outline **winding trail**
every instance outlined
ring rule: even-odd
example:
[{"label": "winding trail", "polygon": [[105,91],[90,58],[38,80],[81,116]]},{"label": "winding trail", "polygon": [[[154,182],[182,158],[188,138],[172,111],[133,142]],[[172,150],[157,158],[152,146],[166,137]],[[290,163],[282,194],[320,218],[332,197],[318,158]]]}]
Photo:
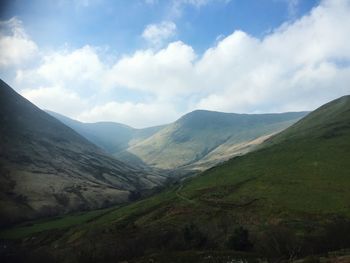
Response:
[{"label": "winding trail", "polygon": [[182,183],[176,191],[176,193],[177,197],[178,197],[183,200],[185,200],[185,201],[190,203],[193,204],[195,203],[195,201],[188,198],[182,195],[180,192],[182,190],[183,186],[183,185]]}]

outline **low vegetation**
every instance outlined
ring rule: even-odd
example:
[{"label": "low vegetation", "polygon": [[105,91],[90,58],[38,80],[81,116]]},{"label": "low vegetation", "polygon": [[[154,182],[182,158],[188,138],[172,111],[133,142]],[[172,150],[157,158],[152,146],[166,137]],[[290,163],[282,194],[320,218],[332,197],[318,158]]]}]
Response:
[{"label": "low vegetation", "polygon": [[53,262],[94,262],[98,261],[111,262],[127,260],[131,262],[179,262],[186,257],[186,262],[234,262],[243,258],[247,262],[255,262],[259,259],[275,262],[289,261],[312,262],[322,261],[330,251],[339,251],[350,247],[350,194],[349,190],[350,182],[349,172],[350,166],[350,95],[325,105],[290,128],[269,140],[258,150],[243,156],[235,158],[198,176],[175,185],[159,194],[117,209],[112,209],[85,220],[78,216],[82,223],[69,225],[63,224],[65,231],[59,231],[55,226],[60,220],[37,223],[35,228],[31,226],[22,226],[0,233],[7,248],[2,254],[6,260],[15,258],[13,251],[19,249],[23,250],[22,255],[29,255],[34,260],[37,255],[46,255]]}]

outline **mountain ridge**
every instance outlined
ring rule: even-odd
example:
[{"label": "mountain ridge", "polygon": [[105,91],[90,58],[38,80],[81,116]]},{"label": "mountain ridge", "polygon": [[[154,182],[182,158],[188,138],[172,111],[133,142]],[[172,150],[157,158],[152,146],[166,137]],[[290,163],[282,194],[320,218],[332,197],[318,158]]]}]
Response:
[{"label": "mountain ridge", "polygon": [[[252,263],[262,259],[272,262],[280,262],[293,260],[310,255],[324,254],[330,251],[341,250],[350,247],[350,191],[350,176],[350,96],[346,96],[322,106],[280,133],[269,138],[257,149],[242,156],[235,157],[196,176],[183,181],[153,196],[119,208],[115,208],[85,224],[72,226],[51,242],[56,245],[38,243],[36,252],[45,251],[51,255],[68,259],[75,258],[77,249],[82,253],[80,259],[91,258],[109,260],[125,260],[133,262],[178,262],[190,259],[194,262],[203,262],[209,258],[219,262],[231,259],[252,259]],[[54,230],[39,234],[37,229],[31,226],[11,230],[0,235],[16,238],[23,237],[27,245],[34,245],[29,236],[35,236],[42,240]],[[95,239],[96,233],[100,234],[100,240]]]},{"label": "mountain ridge", "polygon": [[[197,110],[183,116],[173,123],[167,126],[148,138],[128,148],[127,151],[139,157],[142,161],[150,166],[165,169],[174,169],[187,166],[193,169],[197,169],[195,164],[221,145],[228,144],[231,146],[245,142],[247,143],[258,138],[281,130],[289,126],[299,119],[307,114],[307,112],[296,112],[276,114],[247,114],[225,113],[202,110]],[[205,170],[219,162],[210,160],[204,166]],[[227,154],[227,152],[221,152],[217,156]],[[232,152],[228,156],[234,156],[236,152]],[[224,159],[218,161],[224,161]]]},{"label": "mountain ridge", "polygon": [[132,167],[112,157],[70,128],[40,109],[18,94],[1,79],[0,84],[0,173],[1,190],[0,194],[1,216],[1,225],[49,215],[62,214],[73,211],[94,209],[114,204],[127,202],[133,193],[149,189],[161,185],[165,178],[160,174],[156,173],[149,169],[146,170]]},{"label": "mountain ridge", "polygon": [[161,129],[164,125],[149,127],[141,129],[137,129],[132,127],[125,124],[113,122],[106,121],[98,122],[81,122],[52,111],[46,110],[46,112],[74,130],[87,139],[102,148],[109,153],[115,155],[119,152],[124,150],[130,146],[138,141],[151,135]]},{"label": "mountain ridge", "polygon": [[[64,123],[89,140],[121,160],[129,164],[140,167],[149,167],[171,173],[172,168],[176,170],[176,174],[189,175],[205,170],[234,156],[245,154],[255,148],[268,137],[280,131],[289,126],[308,112],[269,113],[265,114],[249,114],[231,113],[203,110],[195,110],[184,115],[174,122],[169,124],[141,129],[136,129],[120,123],[107,122],[83,123],[53,112],[47,111],[53,116]],[[110,128],[102,127],[107,125],[114,127]]]}]

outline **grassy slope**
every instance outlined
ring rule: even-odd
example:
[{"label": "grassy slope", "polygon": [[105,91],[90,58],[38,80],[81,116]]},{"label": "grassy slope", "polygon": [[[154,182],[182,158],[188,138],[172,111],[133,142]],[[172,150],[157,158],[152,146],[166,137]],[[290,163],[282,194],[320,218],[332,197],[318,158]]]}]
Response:
[{"label": "grassy slope", "polygon": [[147,164],[160,168],[171,169],[194,163],[204,157],[209,153],[223,144],[233,145],[252,140],[258,137],[282,130],[292,124],[307,113],[263,114],[259,115],[236,114],[204,111],[195,111],[184,116],[174,123],[166,127],[151,137],[129,148],[128,151],[134,154],[143,160]]},{"label": "grassy slope", "polygon": [[[348,191],[350,184],[350,97],[348,96],[325,105],[293,126],[269,140],[262,149],[231,160],[207,171],[176,189],[163,194],[170,198],[171,202],[161,196],[156,196],[152,198],[116,211],[108,216],[118,221],[125,213],[133,217],[137,215],[141,217],[136,221],[145,224],[156,224],[170,220],[179,223],[182,219],[199,221],[201,216],[209,217],[222,209],[240,216],[242,221],[250,221],[257,224],[267,220],[282,220],[307,216],[320,218],[325,215],[338,214],[350,216],[350,191]],[[154,210],[154,202],[163,202],[161,209]],[[168,212],[179,211],[175,215]],[[144,212],[149,208],[149,213]]]},{"label": "grassy slope", "polygon": [[196,215],[195,210],[200,209],[227,207],[241,207],[253,201],[252,205],[247,205],[243,212],[246,213],[251,209],[257,217],[284,217],[293,214],[323,214],[338,213],[350,215],[350,205],[346,201],[350,200],[350,192],[348,191],[350,180],[348,172],[350,168],[349,156],[350,142],[350,97],[348,96],[325,105],[286,130],[267,141],[261,149],[241,157],[237,157],[219,166],[207,171],[177,188],[134,204],[119,209],[105,217],[101,217],[99,222],[111,220],[117,221],[127,215],[155,213],[154,208],[160,205],[176,207],[191,207],[191,214]]},{"label": "grassy slope", "polygon": [[[208,171],[185,186],[182,192],[190,197],[198,197],[197,193],[203,188],[208,189],[201,198],[210,198],[210,194],[216,194],[219,189],[224,189],[229,185],[233,185],[243,181],[248,181],[237,189],[224,195],[219,200],[237,203],[258,199],[259,207],[258,212],[277,215],[285,213],[314,213],[318,214],[331,213],[341,213],[350,216],[350,191],[348,191],[350,184],[350,95],[325,105],[300,121],[296,124],[267,141],[261,149],[242,157],[233,159],[223,165]],[[214,187],[215,191],[211,191],[209,187]]]},{"label": "grassy slope", "polygon": [[[222,247],[227,239],[227,233],[231,233],[237,225],[243,225],[257,233],[269,225],[286,224],[296,231],[300,231],[305,234],[335,215],[341,215],[350,218],[350,179],[349,175],[350,165],[350,95],[325,105],[288,129],[272,138],[260,150],[233,159],[165,192],[133,204],[116,209],[85,224],[71,228],[66,234],[62,235],[55,244],[64,248],[71,245],[84,246],[97,231],[101,238],[96,244],[106,248],[109,242],[134,242],[133,245],[145,244],[150,250],[164,246],[178,246],[177,242],[182,244],[184,240],[176,241],[169,233],[180,232],[192,222],[217,246]],[[73,242],[67,242],[83,231],[81,236]],[[13,237],[19,237],[18,230],[12,229]],[[23,236],[27,235],[25,229],[21,229]],[[6,231],[7,237],[11,237],[11,231]]]},{"label": "grassy slope", "polygon": [[104,215],[117,208],[117,207],[113,208],[109,208],[96,210],[68,215],[55,217],[56,218],[45,219],[38,221],[31,221],[20,224],[13,228],[8,229],[1,232],[1,238],[8,239],[15,239],[24,237],[40,232],[48,230],[57,229],[65,229],[77,225],[81,225]]}]

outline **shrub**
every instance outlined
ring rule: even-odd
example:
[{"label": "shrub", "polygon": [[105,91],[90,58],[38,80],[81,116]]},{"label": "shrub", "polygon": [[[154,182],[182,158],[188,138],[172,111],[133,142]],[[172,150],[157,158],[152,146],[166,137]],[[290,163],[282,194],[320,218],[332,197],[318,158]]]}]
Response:
[{"label": "shrub", "polygon": [[234,232],[229,238],[227,242],[227,247],[230,249],[232,249],[240,251],[247,251],[251,250],[253,246],[250,240],[249,239],[249,234],[248,230],[242,227],[239,227],[235,229]]},{"label": "shrub", "polygon": [[204,248],[207,243],[207,239],[206,235],[201,232],[196,225],[192,224],[188,224],[183,230],[183,234],[184,240],[188,247],[191,248]]},{"label": "shrub", "polygon": [[304,263],[320,263],[320,261],[319,257],[315,256],[309,256],[302,261]]},{"label": "shrub", "polygon": [[270,261],[278,261],[283,259],[287,259],[292,260],[296,258],[301,255],[302,244],[300,240],[296,236],[295,232],[283,226],[275,225],[274,226],[270,226],[261,234],[256,243],[257,250],[262,257],[264,257]]}]

